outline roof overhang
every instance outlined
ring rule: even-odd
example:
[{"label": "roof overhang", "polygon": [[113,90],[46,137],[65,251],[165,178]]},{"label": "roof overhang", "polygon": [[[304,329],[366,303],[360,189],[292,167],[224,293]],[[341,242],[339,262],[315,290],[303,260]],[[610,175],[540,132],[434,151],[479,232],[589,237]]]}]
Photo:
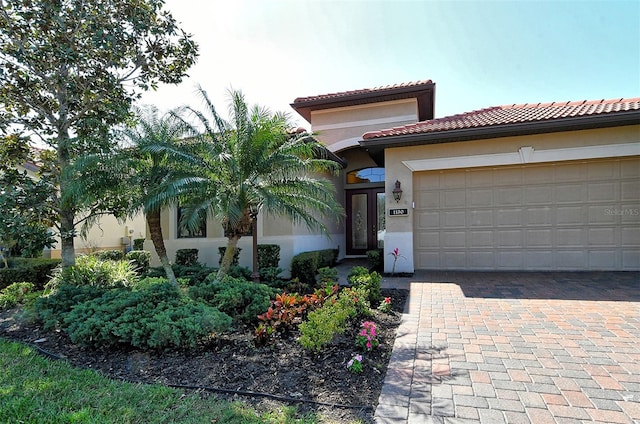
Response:
[{"label": "roof overhang", "polygon": [[290,104],[293,109],[311,123],[311,112],[321,110],[360,105],[404,99],[415,98],[418,104],[418,121],[433,119],[434,113],[435,83],[430,81],[415,85],[403,85],[382,89],[365,90],[352,93],[348,93],[332,96],[320,96],[307,99],[297,100]]},{"label": "roof overhang", "polygon": [[603,128],[640,124],[640,110],[632,110],[607,114],[584,116],[541,121],[459,129],[422,133],[398,135],[359,140],[360,147],[368,152],[378,165],[384,166],[384,149],[389,148],[406,147],[413,146],[487,139],[504,137],[529,135],[558,132]]}]

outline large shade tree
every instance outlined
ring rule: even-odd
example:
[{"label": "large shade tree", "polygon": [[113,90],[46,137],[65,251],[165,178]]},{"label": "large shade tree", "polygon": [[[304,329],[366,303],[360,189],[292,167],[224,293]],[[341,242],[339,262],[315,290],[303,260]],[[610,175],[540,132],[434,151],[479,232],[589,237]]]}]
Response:
[{"label": "large shade tree", "polygon": [[173,17],[163,9],[164,0],[0,0],[0,128],[2,139],[18,134],[37,138],[55,151],[55,162],[51,169],[57,188],[57,219],[59,223],[63,266],[75,263],[74,238],[79,219],[88,222],[90,217],[104,213],[122,213],[124,205],[120,200],[104,202],[103,196],[84,196],[92,192],[74,187],[73,182],[101,174],[108,178],[107,163],[95,173],[80,175],[68,170],[75,160],[83,155],[106,153],[114,147],[108,129],[128,118],[131,104],[141,92],[160,83],[179,83],[197,56],[197,47],[189,35],[179,28]]},{"label": "large shade tree", "polygon": [[343,214],[342,208],[335,198],[335,187],[326,177],[339,169],[338,164],[330,159],[326,148],[313,137],[304,132],[291,132],[292,126],[289,116],[283,113],[273,113],[264,107],[248,105],[241,91],[229,91],[229,108],[227,121],[219,115],[206,92],[200,87],[199,92],[204,104],[204,110],[187,109],[192,113],[183,120],[193,122],[193,133],[198,141],[203,165],[197,168],[200,179],[191,186],[185,206],[186,225],[196,225],[202,213],[207,213],[221,223],[228,241],[218,274],[219,279],[228,274],[239,239],[248,233],[259,210],[267,211],[270,215],[288,217],[295,223],[303,224],[313,231],[327,232],[323,217],[341,218]]}]

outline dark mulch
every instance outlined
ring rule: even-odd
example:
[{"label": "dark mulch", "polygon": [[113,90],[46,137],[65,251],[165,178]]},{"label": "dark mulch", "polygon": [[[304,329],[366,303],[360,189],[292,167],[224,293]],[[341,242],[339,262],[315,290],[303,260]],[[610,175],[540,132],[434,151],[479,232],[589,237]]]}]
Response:
[{"label": "dark mulch", "polygon": [[[63,358],[75,366],[94,369],[112,378],[136,382],[224,389],[231,391],[264,393],[291,399],[286,401],[261,396],[229,393],[218,395],[228,399],[241,400],[252,404],[258,408],[272,408],[280,402],[296,405],[301,413],[317,412],[329,422],[349,422],[360,419],[366,422],[373,422],[373,416],[384,379],[396,332],[408,294],[407,290],[383,290],[383,296],[392,296],[392,313],[386,314],[376,311],[371,319],[378,327],[380,345],[371,352],[364,353],[364,371],[360,374],[354,374],[346,370],[346,364],[353,354],[360,353],[354,342],[360,322],[353,322],[345,334],[337,336],[332,343],[318,354],[307,352],[296,342],[296,333],[269,346],[255,347],[250,329],[220,336],[195,351],[145,352],[128,349],[100,350],[81,348],[73,344],[63,332],[44,332],[38,325],[26,323],[18,318],[19,310],[0,312],[0,337],[35,345],[56,357]],[[201,390],[203,397],[213,392]],[[341,406],[325,406],[317,403],[335,404]],[[295,400],[316,402],[296,402]]]}]

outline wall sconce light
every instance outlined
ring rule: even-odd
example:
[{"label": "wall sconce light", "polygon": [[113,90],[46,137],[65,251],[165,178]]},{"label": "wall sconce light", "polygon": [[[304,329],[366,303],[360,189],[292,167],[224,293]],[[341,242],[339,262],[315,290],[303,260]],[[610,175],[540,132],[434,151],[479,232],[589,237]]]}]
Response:
[{"label": "wall sconce light", "polygon": [[395,183],[395,187],[392,191],[393,197],[398,204],[400,200],[403,192],[401,188],[401,183],[397,180]]}]

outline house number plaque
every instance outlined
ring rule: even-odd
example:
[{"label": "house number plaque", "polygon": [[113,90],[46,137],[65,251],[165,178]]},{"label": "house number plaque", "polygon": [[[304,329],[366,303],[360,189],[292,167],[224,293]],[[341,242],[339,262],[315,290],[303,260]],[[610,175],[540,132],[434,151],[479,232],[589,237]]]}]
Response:
[{"label": "house number plaque", "polygon": [[392,216],[407,216],[408,214],[408,210],[407,208],[403,208],[401,209],[390,209],[389,211],[389,215]]}]

